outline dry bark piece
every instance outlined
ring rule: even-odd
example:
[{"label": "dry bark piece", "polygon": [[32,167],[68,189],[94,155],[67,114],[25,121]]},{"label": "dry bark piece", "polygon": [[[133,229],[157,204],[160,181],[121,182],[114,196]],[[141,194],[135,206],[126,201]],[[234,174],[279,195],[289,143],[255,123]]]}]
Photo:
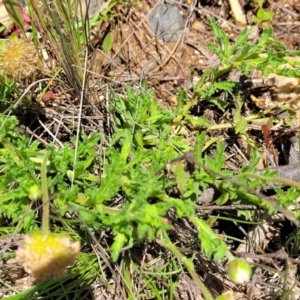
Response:
[{"label": "dry bark piece", "polygon": [[10,16],[9,16],[7,11],[2,1],[0,4],[0,23],[4,25],[8,25],[8,24],[12,23]]},{"label": "dry bark piece", "polygon": [[283,105],[281,104],[287,105],[293,108],[299,109],[300,91],[300,79],[288,77],[272,73],[268,75],[268,78],[273,78],[274,82],[275,88],[273,95],[273,100],[275,105]]},{"label": "dry bark piece", "polygon": [[247,24],[246,16],[239,1],[240,0],[229,0],[229,2],[231,9],[233,17],[235,20],[236,24],[242,26],[246,26]]},{"label": "dry bark piece", "polygon": [[[266,108],[272,108],[280,106],[287,106],[292,109],[299,110],[300,108],[299,102],[300,98],[300,79],[276,74],[277,73],[270,73],[267,77],[263,77],[260,71],[255,70],[252,74],[251,79],[251,89],[265,88],[271,90],[271,95],[272,99],[267,103],[265,103],[264,107],[259,107],[263,109]],[[287,69],[292,68],[290,64],[281,65],[281,69]],[[293,63],[298,62],[298,58],[293,58]],[[289,57],[286,58],[288,61]]]}]

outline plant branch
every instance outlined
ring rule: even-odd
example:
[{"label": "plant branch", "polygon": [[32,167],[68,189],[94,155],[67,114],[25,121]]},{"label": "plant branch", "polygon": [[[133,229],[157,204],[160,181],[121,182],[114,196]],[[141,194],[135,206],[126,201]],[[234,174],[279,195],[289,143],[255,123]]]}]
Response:
[{"label": "plant branch", "polygon": [[174,245],[167,236],[165,233],[164,238],[164,246],[168,248],[175,256],[178,260],[180,260],[185,266],[193,279],[197,284],[199,287],[203,295],[206,300],[214,300],[214,299],[209,291],[200,279],[194,269],[194,265],[192,261],[182,254],[180,252]]},{"label": "plant branch", "polygon": [[48,153],[43,160],[41,170],[42,191],[43,197],[43,206],[42,225],[42,230],[44,233],[48,233],[49,229],[49,198],[47,182],[47,164],[50,153]]}]

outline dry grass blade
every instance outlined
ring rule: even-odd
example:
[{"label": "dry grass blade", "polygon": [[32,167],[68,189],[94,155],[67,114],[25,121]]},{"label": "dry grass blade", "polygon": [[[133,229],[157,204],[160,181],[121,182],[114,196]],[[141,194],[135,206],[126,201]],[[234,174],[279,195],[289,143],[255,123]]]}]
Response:
[{"label": "dry grass blade", "polygon": [[[79,20],[76,20],[76,15],[70,0],[63,3],[60,1],[53,1],[50,5],[47,1],[43,0],[41,6],[38,5],[38,1],[34,0],[30,0],[30,3],[34,10],[38,23],[41,28],[44,38],[45,43],[49,42],[51,47],[50,51],[54,54],[57,64],[61,66],[69,84],[73,89],[75,93],[79,97],[82,87],[82,71],[74,66],[81,66],[84,59],[81,55],[84,46],[87,44],[87,38],[88,18],[85,18],[82,33],[79,27]],[[80,5],[81,1],[78,2]]]},{"label": "dry grass blade", "polygon": [[9,15],[19,27],[20,29],[24,31],[24,20],[22,15],[20,3],[16,0],[3,0],[3,3]]}]

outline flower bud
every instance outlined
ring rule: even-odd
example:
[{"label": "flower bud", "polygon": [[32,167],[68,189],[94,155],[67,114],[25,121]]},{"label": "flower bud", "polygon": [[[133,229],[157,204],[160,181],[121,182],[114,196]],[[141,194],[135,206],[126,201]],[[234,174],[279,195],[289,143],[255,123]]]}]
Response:
[{"label": "flower bud", "polygon": [[219,296],[215,299],[218,300],[234,300],[236,299],[235,294],[231,291],[227,291],[223,293],[221,293],[223,294]]},{"label": "flower bud", "polygon": [[236,284],[245,284],[250,280],[252,273],[252,269],[249,263],[242,259],[236,258],[227,263],[226,269],[229,279]]},{"label": "flower bud", "polygon": [[30,187],[28,192],[28,196],[30,200],[36,200],[42,196],[42,193],[39,187],[35,184]]}]

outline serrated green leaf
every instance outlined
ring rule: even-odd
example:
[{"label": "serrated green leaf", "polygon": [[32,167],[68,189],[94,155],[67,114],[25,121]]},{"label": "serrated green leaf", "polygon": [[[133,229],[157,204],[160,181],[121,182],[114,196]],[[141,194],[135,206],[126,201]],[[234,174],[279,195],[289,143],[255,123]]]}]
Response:
[{"label": "serrated green leaf", "polygon": [[206,222],[196,217],[191,217],[191,220],[194,224],[197,229],[198,232],[198,236],[201,242],[201,247],[203,251],[207,257],[215,257],[215,255],[217,259],[221,259],[222,258],[222,254],[226,254],[225,247],[227,250],[227,247],[222,241],[212,230]]},{"label": "serrated green leaf", "polygon": [[95,193],[96,197],[95,198],[95,204],[101,204],[103,201],[112,199],[116,194],[120,188],[120,184],[119,181],[122,171],[122,165],[120,165],[119,161],[116,161],[109,166],[105,177],[102,179],[100,187]]},{"label": "serrated green leaf", "polygon": [[124,234],[120,233],[119,233],[115,235],[114,241],[111,247],[111,256],[113,261],[116,262],[119,256],[121,251],[125,244],[127,240],[126,236]]},{"label": "serrated green leaf", "polygon": [[201,132],[201,134],[200,135],[197,131],[196,136],[195,153],[195,158],[198,163],[201,163],[202,159],[202,152],[204,151],[205,139],[205,132]]},{"label": "serrated green leaf", "polygon": [[185,119],[186,123],[191,125],[198,126],[209,127],[211,125],[209,120],[208,120],[204,117],[195,117],[187,114],[186,116],[185,114]]},{"label": "serrated green leaf", "polygon": [[236,134],[243,133],[245,133],[247,122],[248,121],[244,118],[241,118],[237,123],[235,127],[235,130]]},{"label": "serrated green leaf", "polygon": [[218,26],[216,21],[214,18],[210,18],[209,21],[210,25],[212,28],[216,42],[219,48],[217,49],[222,52],[225,57],[227,57],[229,53],[228,54],[229,43],[229,39],[226,33]]},{"label": "serrated green leaf", "polygon": [[223,192],[220,197],[216,200],[216,204],[220,206],[224,205],[229,199],[229,194],[225,192]]},{"label": "serrated green leaf", "polygon": [[108,54],[111,50],[113,46],[113,42],[114,38],[113,33],[109,32],[111,33],[108,33],[105,37],[103,41],[102,48],[104,52]]},{"label": "serrated green leaf", "polygon": [[246,47],[244,46],[247,46],[247,42],[250,34],[251,34],[252,30],[251,28],[247,28],[243,30],[239,35],[231,51],[231,55],[236,55],[238,51],[242,48],[242,49]]},{"label": "serrated green leaf", "polygon": [[225,91],[231,93],[233,89],[236,85],[237,83],[233,81],[220,81],[222,82],[218,82],[214,83],[213,87],[215,91],[219,92],[220,91]]},{"label": "serrated green leaf", "polygon": [[215,104],[223,113],[228,105],[228,103],[220,99],[220,98],[213,97],[209,99],[210,102],[214,104]]},{"label": "serrated green leaf", "polygon": [[260,21],[267,21],[271,19],[274,15],[274,12],[270,11],[266,11],[264,8],[260,7],[257,12],[257,19]]},{"label": "serrated green leaf", "polygon": [[[214,257],[213,257],[215,261],[220,261],[225,255],[228,250],[228,249],[225,243],[221,242],[220,242],[217,248],[217,250],[214,254]],[[219,241],[221,241],[220,239]]]},{"label": "serrated green leaf", "polygon": [[185,170],[185,165],[182,163],[177,163],[179,164],[174,164],[171,168],[172,171],[176,177],[176,179],[177,187],[181,195],[182,196],[183,196],[186,190],[188,177],[187,173]]},{"label": "serrated green leaf", "polygon": [[128,157],[131,151],[132,143],[132,138],[128,130],[123,132],[125,138],[124,138],[122,147],[120,155],[120,161],[125,164]]},{"label": "serrated green leaf", "polygon": [[143,140],[143,136],[141,132],[139,131],[137,131],[134,135],[134,139],[137,146],[138,147],[142,149],[143,149],[144,145]]}]

